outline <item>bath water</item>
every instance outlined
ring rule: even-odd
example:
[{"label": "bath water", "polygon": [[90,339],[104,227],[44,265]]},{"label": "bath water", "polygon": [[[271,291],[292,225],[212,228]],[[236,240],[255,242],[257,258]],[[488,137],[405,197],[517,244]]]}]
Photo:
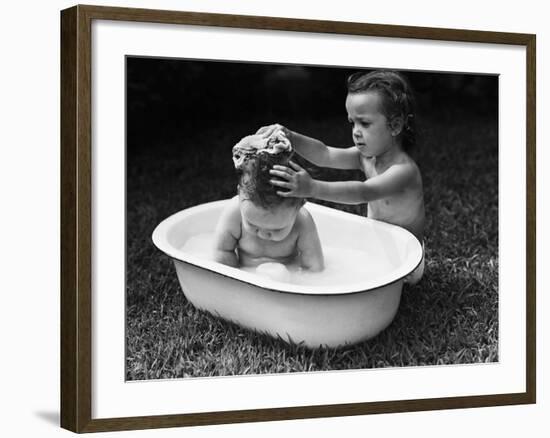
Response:
[{"label": "bath water", "polygon": [[[325,262],[325,269],[321,272],[311,272],[301,269],[296,263],[285,265],[289,272],[277,278],[270,277],[277,280],[299,285],[318,286],[326,286],[352,284],[362,281],[375,279],[380,276],[392,271],[396,268],[377,248],[367,247],[363,250],[345,248],[322,245]],[[208,259],[213,245],[214,233],[202,233],[190,238],[180,250],[190,254]],[[261,267],[258,273],[255,267],[243,267],[242,270],[264,277]]]}]

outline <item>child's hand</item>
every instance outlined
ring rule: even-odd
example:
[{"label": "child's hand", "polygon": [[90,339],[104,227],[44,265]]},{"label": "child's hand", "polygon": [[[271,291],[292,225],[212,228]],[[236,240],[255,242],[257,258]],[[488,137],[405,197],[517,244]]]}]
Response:
[{"label": "child's hand", "polygon": [[290,132],[287,128],[282,125],[278,124],[271,124],[273,125],[266,126],[259,128],[257,132],[256,131],[256,135],[260,135],[265,138],[266,138],[272,135],[275,131],[279,130],[279,129],[283,131],[286,137],[290,139]]},{"label": "child's hand", "polygon": [[314,181],[305,169],[302,168],[297,164],[292,161],[289,162],[290,167],[278,165],[274,165],[270,172],[270,174],[286,180],[284,181],[272,179],[270,181],[272,185],[289,189],[287,192],[277,191],[277,194],[283,197],[313,197]]}]

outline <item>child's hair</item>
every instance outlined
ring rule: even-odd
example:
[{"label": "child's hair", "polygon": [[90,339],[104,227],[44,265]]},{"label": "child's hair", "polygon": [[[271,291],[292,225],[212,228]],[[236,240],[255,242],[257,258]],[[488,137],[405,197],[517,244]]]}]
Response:
[{"label": "child's hair", "polygon": [[274,178],[269,172],[275,164],[287,166],[294,152],[284,152],[274,154],[263,152],[247,157],[241,167],[237,168],[238,182],[238,189],[240,194],[257,206],[269,210],[283,205],[288,206],[301,206],[304,202],[303,198],[290,197],[286,198],[277,194],[277,191],[284,190],[273,185],[269,181]]},{"label": "child's hair", "polygon": [[238,177],[238,190],[241,195],[263,209],[272,209],[281,205],[290,206],[301,206],[305,199],[292,197],[286,198],[277,194],[281,189],[274,186],[270,182],[274,177],[269,173],[273,166],[278,165],[288,166],[294,153],[291,143],[282,129],[277,129],[267,137],[260,135],[254,135],[246,136],[233,147],[233,160]]},{"label": "child's hair", "polygon": [[389,70],[377,70],[369,73],[359,72],[353,74],[348,77],[347,83],[348,93],[361,93],[369,91],[378,91],[382,99],[382,110],[389,122],[396,117],[401,116],[403,120],[403,128],[401,134],[403,150],[409,151],[416,143],[416,134],[414,113],[415,109],[414,95],[411,87],[405,77],[401,74],[397,72]]}]

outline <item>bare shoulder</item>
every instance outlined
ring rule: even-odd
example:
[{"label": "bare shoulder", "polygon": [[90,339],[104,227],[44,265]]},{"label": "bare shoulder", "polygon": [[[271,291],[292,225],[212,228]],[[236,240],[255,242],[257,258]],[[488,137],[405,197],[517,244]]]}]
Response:
[{"label": "bare shoulder", "polygon": [[417,182],[421,182],[421,175],[418,166],[414,160],[407,155],[406,155],[400,160],[394,164],[390,167],[402,180],[407,181],[412,183]]},{"label": "bare shoulder", "polygon": [[228,232],[236,238],[239,238],[241,233],[241,217],[239,201],[238,196],[235,196],[228,201],[227,204],[221,214],[216,229],[217,232]]},{"label": "bare shoulder", "polygon": [[324,269],[324,257],[319,235],[313,218],[309,211],[302,207],[300,210],[296,221],[299,227],[297,245],[299,249],[300,253],[301,266],[306,269],[313,271],[320,271]]},{"label": "bare shoulder", "polygon": [[310,231],[315,229],[315,226],[313,218],[310,212],[306,208],[302,207],[299,211],[296,218],[296,225],[299,232],[305,232]]},{"label": "bare shoulder", "polygon": [[421,173],[419,168],[417,164],[412,158],[408,157],[408,164],[407,166],[412,177],[417,181],[421,183],[422,182]]}]

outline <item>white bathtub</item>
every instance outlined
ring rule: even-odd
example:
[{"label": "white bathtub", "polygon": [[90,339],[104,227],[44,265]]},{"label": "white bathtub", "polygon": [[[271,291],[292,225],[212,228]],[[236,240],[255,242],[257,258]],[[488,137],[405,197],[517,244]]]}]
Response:
[{"label": "white bathtub", "polygon": [[310,211],[317,225],[322,245],[359,249],[367,244],[371,248],[376,248],[376,257],[385,257],[391,269],[376,276],[337,286],[302,286],[279,282],[195,256],[180,250],[187,240],[196,234],[213,232],[220,214],[229,199],[200,205],[183,210],[167,218],[156,227],[152,236],[154,244],[173,259],[181,287],[188,300],[196,307],[251,329],[313,348],[323,345],[334,347],[356,343],[376,335],[390,324],[398,310],[404,278],[418,266],[422,258],[422,249],[418,240],[409,232],[399,227],[312,203],[306,203],[305,207]]}]

